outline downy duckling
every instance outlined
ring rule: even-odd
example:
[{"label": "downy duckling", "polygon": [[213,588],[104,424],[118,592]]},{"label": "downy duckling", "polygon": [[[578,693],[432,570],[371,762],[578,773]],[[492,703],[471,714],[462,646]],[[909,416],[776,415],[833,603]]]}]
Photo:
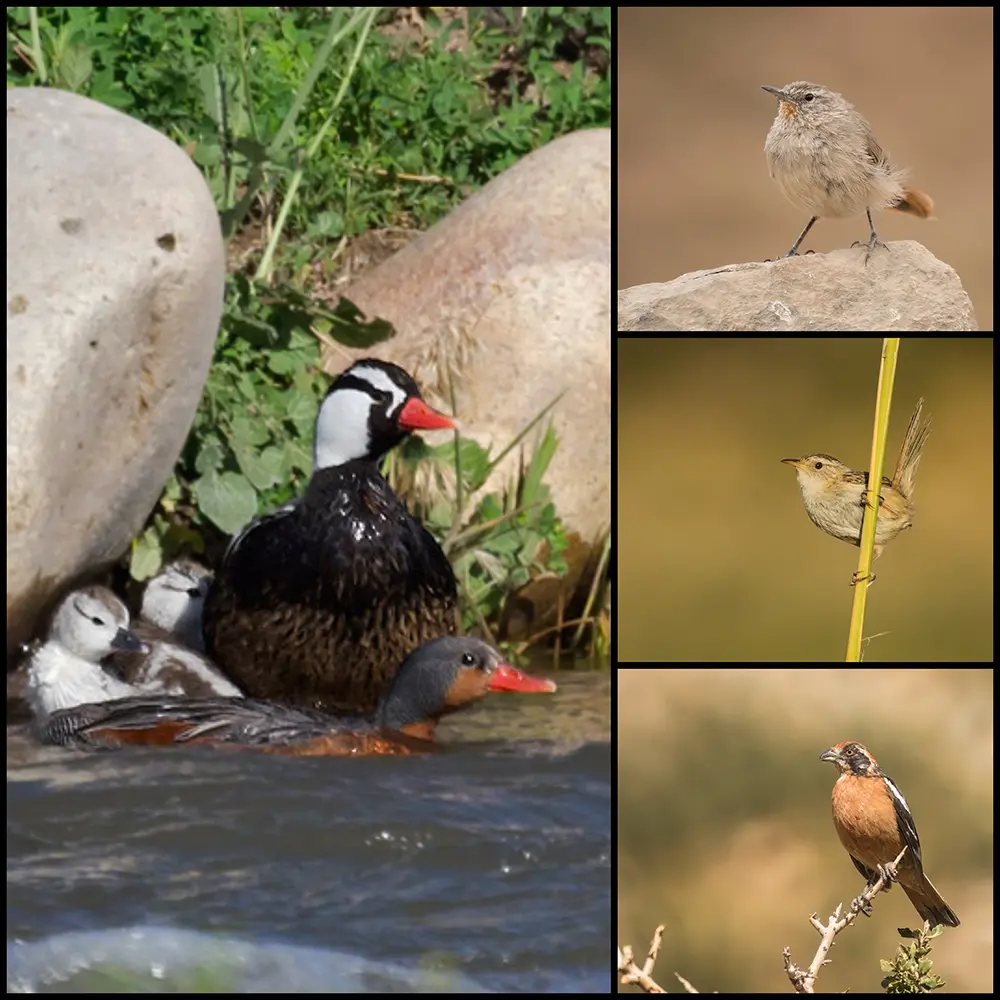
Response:
[{"label": "downy duckling", "polygon": [[144,592],[140,610],[140,619],[167,632],[190,649],[203,652],[205,648],[202,633],[202,613],[205,599],[212,577],[211,571],[193,559],[181,558],[166,565],[157,575],[150,579]]},{"label": "downy duckling", "polygon": [[32,654],[28,665],[25,697],[37,722],[41,725],[52,712],[85,704],[130,697],[141,692],[117,678],[103,668],[99,661],[115,649],[140,650],[144,647],[129,629],[129,615],[126,606],[107,587],[89,586],[72,592],[59,605],[52,620],[47,638]]},{"label": "downy duckling", "polygon": [[181,559],[169,564],[147,584],[141,604],[140,618],[132,630],[148,649],[144,652],[115,651],[105,661],[124,681],[143,694],[159,694],[190,697],[242,697],[243,692],[225,677],[205,655],[201,631],[202,611],[211,576],[210,571],[191,559]]}]

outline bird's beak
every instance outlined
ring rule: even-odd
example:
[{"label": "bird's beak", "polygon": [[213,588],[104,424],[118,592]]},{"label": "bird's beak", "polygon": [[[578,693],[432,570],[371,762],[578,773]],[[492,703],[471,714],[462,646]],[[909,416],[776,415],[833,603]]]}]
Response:
[{"label": "bird's beak", "polygon": [[799,468],[803,467],[803,463],[802,459],[794,458],[787,458],[780,461],[785,464],[789,464]]},{"label": "bird's beak", "polygon": [[769,86],[763,85],[761,89],[771,93],[783,102],[793,104],[797,106],[801,104],[801,100],[785,91]]},{"label": "bird's beak", "polygon": [[549,693],[557,691],[557,687],[554,681],[531,676],[508,664],[501,663],[495,669],[490,679],[489,690],[494,692]]},{"label": "bird's beak", "polygon": [[840,755],[836,748],[829,748],[821,754],[819,758],[821,761],[834,762],[838,762],[840,759]]},{"label": "bird's beak", "polygon": [[111,641],[110,645],[114,648],[126,651],[139,652],[144,654],[149,652],[149,646],[140,640],[132,633],[120,627]]},{"label": "bird's beak", "polygon": [[406,430],[427,430],[452,428],[456,426],[455,419],[434,409],[418,397],[410,397],[399,411],[397,419],[400,426]]}]

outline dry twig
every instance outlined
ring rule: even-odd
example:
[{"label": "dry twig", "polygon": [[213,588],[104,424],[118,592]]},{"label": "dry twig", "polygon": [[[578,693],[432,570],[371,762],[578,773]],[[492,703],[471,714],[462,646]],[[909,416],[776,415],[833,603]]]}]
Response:
[{"label": "dry twig", "polygon": [[813,993],[820,968],[829,961],[826,957],[839,933],[855,921],[860,912],[870,913],[871,901],[879,892],[888,891],[896,877],[896,869],[907,850],[905,846],[893,862],[880,871],[879,878],[852,901],[848,913],[841,918],[842,904],[838,904],[828,923],[823,925],[814,911],[809,920],[821,936],[820,944],[808,969],[804,971],[791,961],[789,947],[783,949],[783,955],[785,971],[796,991],[802,993]]},{"label": "dry twig", "polygon": [[655,930],[646,960],[642,968],[636,965],[631,947],[627,945],[618,949],[618,970],[621,975],[621,981],[623,985],[635,983],[648,993],[666,993],[664,989],[652,979],[651,973],[662,942],[662,936],[665,929],[665,925],[658,925]]}]

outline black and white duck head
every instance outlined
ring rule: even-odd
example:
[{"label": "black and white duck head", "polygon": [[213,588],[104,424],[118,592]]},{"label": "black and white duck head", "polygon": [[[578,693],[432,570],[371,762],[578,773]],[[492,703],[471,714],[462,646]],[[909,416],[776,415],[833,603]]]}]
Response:
[{"label": "black and white duck head", "polygon": [[86,703],[127,697],[135,693],[134,689],[108,674],[99,661],[116,649],[143,650],[144,646],[129,630],[129,616],[126,606],[110,591],[98,585],[71,592],[56,609],[46,641],[32,654],[28,670],[27,698],[36,718],[42,718],[53,711]]},{"label": "black and white duck head", "polygon": [[377,461],[414,430],[446,429],[455,427],[454,419],[429,406],[422,398],[416,382],[398,365],[375,359],[366,359],[353,364],[335,379],[321,405],[317,417],[314,456],[316,470],[336,467],[355,460]]},{"label": "black and white duck head", "polygon": [[203,651],[202,623],[203,607],[212,576],[210,570],[191,559],[184,558],[171,562],[149,581],[144,592],[140,612],[143,619],[174,635],[185,645],[192,649]]}]

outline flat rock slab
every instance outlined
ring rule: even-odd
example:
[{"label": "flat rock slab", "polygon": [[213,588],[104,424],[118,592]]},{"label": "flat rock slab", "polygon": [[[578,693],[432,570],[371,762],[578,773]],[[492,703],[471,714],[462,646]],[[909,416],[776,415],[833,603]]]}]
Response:
[{"label": "flat rock slab", "polygon": [[864,265],[865,249],[860,247],[761,262],[751,262],[689,273],[662,283],[647,283],[618,291],[618,328],[620,332],[731,331],[823,331],[903,332],[908,331],[965,331],[978,329],[972,306],[956,272],[917,242],[903,241],[889,244],[889,249],[877,248],[869,264]]}]

